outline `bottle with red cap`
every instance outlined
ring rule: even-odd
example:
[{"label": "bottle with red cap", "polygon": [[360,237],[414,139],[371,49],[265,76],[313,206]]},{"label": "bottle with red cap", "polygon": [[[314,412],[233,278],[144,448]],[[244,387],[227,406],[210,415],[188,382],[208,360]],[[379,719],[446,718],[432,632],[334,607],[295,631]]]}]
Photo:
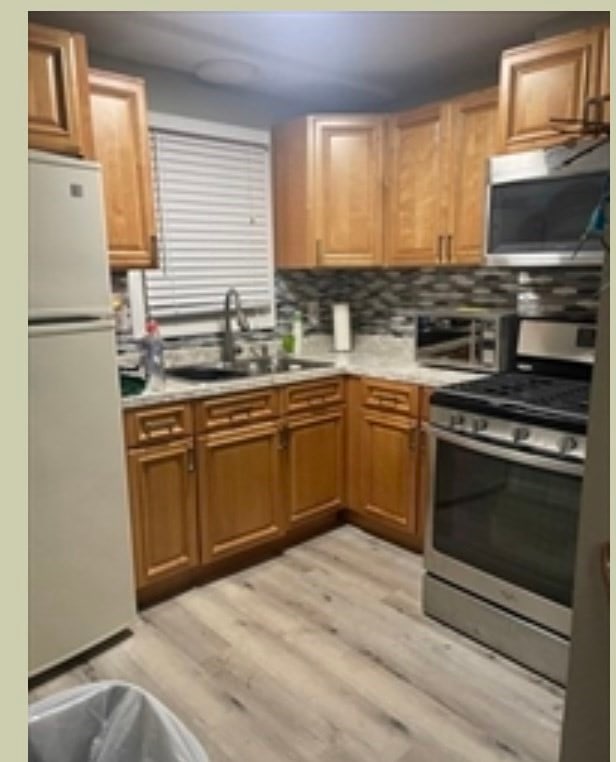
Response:
[{"label": "bottle with red cap", "polygon": [[161,390],[164,386],[165,375],[164,370],[163,342],[160,334],[160,330],[158,324],[151,316],[146,323],[146,334],[143,339],[143,360],[145,368],[147,387],[150,391]]}]

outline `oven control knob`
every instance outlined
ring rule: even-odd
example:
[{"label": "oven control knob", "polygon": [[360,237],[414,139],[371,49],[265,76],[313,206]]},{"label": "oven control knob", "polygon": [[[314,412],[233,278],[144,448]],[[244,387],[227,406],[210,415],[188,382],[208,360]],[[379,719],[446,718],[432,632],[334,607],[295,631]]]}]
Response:
[{"label": "oven control knob", "polygon": [[449,424],[450,428],[457,428],[461,427],[464,423],[464,416],[460,414],[452,414],[449,420]]},{"label": "oven control knob", "polygon": [[530,436],[530,430],[528,427],[518,426],[513,429],[512,435],[514,443],[519,443],[527,440]]},{"label": "oven control knob", "polygon": [[472,428],[474,433],[479,433],[486,430],[488,427],[488,421],[484,418],[474,418],[472,424]]},{"label": "oven control knob", "polygon": [[578,446],[578,442],[576,438],[572,436],[567,435],[562,437],[559,444],[559,449],[561,454],[566,454],[575,450]]}]

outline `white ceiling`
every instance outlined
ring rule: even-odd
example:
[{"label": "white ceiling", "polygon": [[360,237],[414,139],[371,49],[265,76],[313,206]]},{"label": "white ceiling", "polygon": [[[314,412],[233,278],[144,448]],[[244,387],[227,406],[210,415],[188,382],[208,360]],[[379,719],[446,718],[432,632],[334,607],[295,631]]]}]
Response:
[{"label": "white ceiling", "polygon": [[106,55],[179,71],[193,76],[198,66],[208,59],[238,59],[258,68],[257,78],[245,89],[311,105],[315,109],[380,108],[430,91],[455,92],[474,81],[487,84],[496,81],[500,50],[533,39],[551,26],[576,25],[571,18],[585,14],[556,12],[408,12],[69,12],[29,14],[37,19],[86,34],[90,49]]}]

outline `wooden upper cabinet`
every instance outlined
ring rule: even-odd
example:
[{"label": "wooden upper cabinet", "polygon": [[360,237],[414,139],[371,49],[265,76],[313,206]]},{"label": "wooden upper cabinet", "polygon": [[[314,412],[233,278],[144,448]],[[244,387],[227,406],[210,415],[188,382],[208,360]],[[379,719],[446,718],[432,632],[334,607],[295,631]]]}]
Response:
[{"label": "wooden upper cabinet", "polygon": [[490,88],[452,100],[450,104],[450,113],[451,136],[448,142],[449,156],[447,173],[449,177],[449,195],[445,258],[448,263],[479,263],[483,255],[484,227],[484,211],[486,192],[487,159],[497,152],[498,141],[497,128],[498,104],[498,88]]},{"label": "wooden upper cabinet", "polygon": [[350,116],[315,120],[315,164],[314,197],[317,264],[324,266],[366,266],[380,264],[382,257],[382,176],[383,124],[380,117],[364,116]]},{"label": "wooden upper cabinet", "polygon": [[110,267],[118,269],[156,267],[156,247],[151,170],[144,80],[114,73],[90,69],[89,81],[95,156],[102,168]]},{"label": "wooden upper cabinet", "polygon": [[386,264],[393,266],[418,265],[431,265],[439,262],[443,251],[443,243],[447,175],[445,168],[448,128],[448,111],[442,104],[435,104],[398,114],[389,118],[387,136],[388,140],[386,190]]},{"label": "wooden upper cabinet", "polygon": [[388,123],[388,148],[386,182],[386,215],[385,262],[395,267],[442,264],[474,264],[481,261],[483,251],[485,190],[487,158],[497,152],[497,118],[498,88],[489,88],[445,102],[417,108],[391,117]]},{"label": "wooden upper cabinet", "polygon": [[499,112],[499,151],[516,151],[551,145],[562,142],[563,138],[550,122],[550,118],[582,118],[585,99],[598,95],[602,28],[596,27],[581,30],[504,51],[501,60]]},{"label": "wooden upper cabinet", "polygon": [[90,158],[92,154],[92,141],[87,90],[87,57],[85,40],[82,35],[35,24],[28,24],[28,144],[29,148]]},{"label": "wooden upper cabinet", "polygon": [[273,131],[275,230],[276,266],[282,268],[374,266],[382,262],[382,221],[383,121],[381,117],[369,115],[342,115],[338,116],[311,116],[276,126]]}]

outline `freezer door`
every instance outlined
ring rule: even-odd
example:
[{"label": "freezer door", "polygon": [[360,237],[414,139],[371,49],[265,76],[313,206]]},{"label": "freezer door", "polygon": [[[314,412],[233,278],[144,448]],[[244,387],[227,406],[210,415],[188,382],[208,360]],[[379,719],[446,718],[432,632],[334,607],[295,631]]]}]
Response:
[{"label": "freezer door", "polygon": [[119,390],[112,323],[106,320],[79,324],[34,327],[29,330],[29,667],[30,676],[58,663],[132,624],[135,611],[129,517]]},{"label": "freezer door", "polygon": [[66,317],[107,316],[111,313],[110,281],[107,258],[101,174],[98,164],[35,152],[29,152],[29,207],[28,211],[29,241],[28,271],[29,283],[29,318],[62,318]]}]

